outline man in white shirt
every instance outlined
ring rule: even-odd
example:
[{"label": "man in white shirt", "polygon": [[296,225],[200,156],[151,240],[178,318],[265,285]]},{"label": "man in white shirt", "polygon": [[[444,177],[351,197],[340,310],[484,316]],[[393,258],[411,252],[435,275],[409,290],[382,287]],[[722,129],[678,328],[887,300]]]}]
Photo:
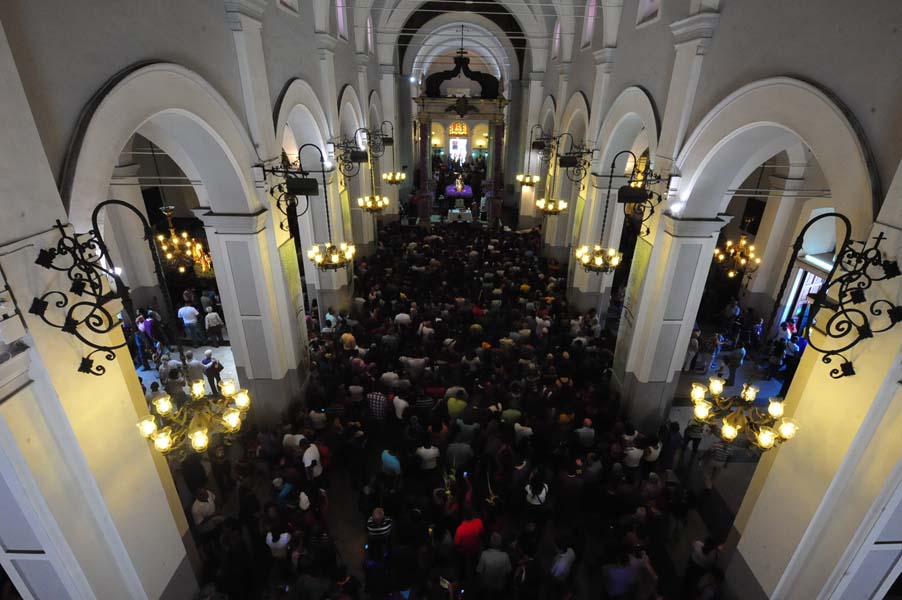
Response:
[{"label": "man in white shirt", "polygon": [[302,461],[304,465],[307,475],[309,481],[313,481],[321,475],[323,471],[319,450],[316,445],[305,439],[301,441],[300,446],[303,450]]},{"label": "man in white shirt", "polygon": [[430,471],[436,468],[440,454],[440,451],[429,442],[428,437],[423,446],[417,448],[415,452],[420,460],[420,469],[423,471]]},{"label": "man in white shirt", "polygon": [[178,310],[178,316],[183,322],[186,334],[191,339],[195,346],[199,346],[203,344],[203,340],[200,331],[198,321],[200,314],[190,303],[186,301],[183,307]]},{"label": "man in white shirt", "polygon": [[191,508],[192,519],[200,532],[205,533],[213,530],[223,519],[217,512],[215,502],[215,494],[204,488],[199,488],[195,495],[195,500]]},{"label": "man in white shirt", "polygon": [[393,406],[395,415],[398,420],[403,418],[404,411],[409,407],[409,403],[405,400],[399,396],[395,395],[392,399]]}]

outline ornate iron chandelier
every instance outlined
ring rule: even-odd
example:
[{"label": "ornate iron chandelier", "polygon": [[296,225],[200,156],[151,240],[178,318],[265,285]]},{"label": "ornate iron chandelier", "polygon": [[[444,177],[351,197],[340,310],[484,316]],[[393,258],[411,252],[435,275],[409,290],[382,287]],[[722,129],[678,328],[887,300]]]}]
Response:
[{"label": "ornate iron chandelier", "polygon": [[567,209],[568,203],[563,200],[549,200],[543,197],[535,202],[536,207],[546,216],[555,216]]},{"label": "ornate iron chandelier", "polygon": [[191,270],[198,276],[208,278],[214,276],[211,257],[203,244],[184,231],[178,234],[173,223],[174,206],[163,206],[159,208],[166,218],[168,227],[168,237],[164,234],[158,234],[156,238],[160,253],[165,259],[165,264],[169,269],[176,270],[179,274],[184,274]]},{"label": "ornate iron chandelier", "polygon": [[[375,171],[373,161],[377,155],[373,149],[372,142],[378,138],[380,147],[384,150],[387,139],[389,144],[393,146],[393,137],[383,135],[381,126],[379,130],[363,130],[366,134],[366,138],[371,148],[368,154],[368,166],[370,174],[371,194],[363,196],[357,197],[357,206],[369,213],[375,215],[379,214],[389,206],[389,197],[379,194],[376,185]],[[388,122],[383,122],[383,125]]]},{"label": "ornate iron chandelier", "polygon": [[370,196],[366,196],[358,197],[357,202],[358,206],[367,212],[375,214],[381,213],[386,208],[389,206],[389,199],[385,196],[374,195]]},{"label": "ornate iron chandelier", "polygon": [[234,379],[223,379],[220,383],[220,396],[207,396],[203,379],[190,382],[190,398],[180,406],[176,406],[169,394],[160,395],[152,401],[153,411],[136,424],[142,436],[152,442],[154,449],[165,455],[172,455],[179,460],[185,457],[189,445],[196,452],[205,452],[214,436],[220,436],[224,443],[230,443],[233,435],[239,431],[251,403],[248,391],[237,388]]},{"label": "ornate iron chandelier", "polygon": [[612,247],[608,248],[604,248],[600,245],[595,245],[591,248],[586,245],[582,245],[575,251],[575,255],[580,265],[586,270],[590,272],[603,273],[609,273],[615,270],[622,261],[622,254]]},{"label": "ornate iron chandelier", "polygon": [[[592,173],[597,178],[608,178],[607,190],[610,197],[613,179],[618,178],[626,178],[626,183],[618,188],[616,199],[617,203],[623,204],[625,217],[635,219],[639,224],[639,235],[643,237],[650,233],[650,229],[646,224],[654,214],[656,209],[664,200],[664,196],[653,190],[648,186],[659,184],[663,179],[661,175],[651,170],[648,154],[644,153],[638,157],[632,151],[624,150],[619,152],[613,157],[608,174]],[[616,165],[618,158],[624,154],[629,155],[632,167],[628,162],[629,175],[615,176]],[[595,189],[602,189],[602,186],[594,185]]]},{"label": "ornate iron chandelier", "polygon": [[693,403],[693,416],[696,421],[715,427],[719,427],[721,437],[726,441],[731,442],[735,441],[740,433],[744,433],[748,440],[761,450],[766,451],[795,437],[799,428],[797,423],[792,419],[784,417],[785,406],[781,397],[771,397],[766,411],[754,405],[759,388],[744,383],[738,396],[723,397],[724,380],[713,376],[707,387],[699,383],[693,383],[690,393],[690,397]]},{"label": "ornate iron chandelier", "polygon": [[749,244],[746,235],[741,235],[738,242],[728,239],[722,248],[717,246],[714,251],[715,261],[722,266],[727,277],[731,279],[741,277],[744,285],[750,278],[752,274],[757,271],[761,263],[761,259],[757,254],[755,245]]}]

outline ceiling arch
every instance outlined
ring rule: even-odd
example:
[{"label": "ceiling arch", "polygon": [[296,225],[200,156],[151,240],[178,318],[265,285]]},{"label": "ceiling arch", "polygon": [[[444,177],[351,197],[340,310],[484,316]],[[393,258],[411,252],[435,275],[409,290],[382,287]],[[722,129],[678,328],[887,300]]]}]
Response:
[{"label": "ceiling arch", "polygon": [[[532,70],[544,71],[546,65],[548,44],[548,32],[543,18],[537,16],[525,2],[514,0],[476,0],[471,4],[438,0],[386,0],[386,6],[379,20],[377,40],[379,59],[382,64],[394,64],[394,48],[398,48],[398,57],[403,64],[412,32],[417,32],[429,22],[445,13],[473,22],[472,16],[481,16],[495,23],[501,30],[513,34],[507,38],[515,50],[519,67],[518,78],[522,77],[527,50]],[[372,6],[372,0],[365,0],[365,6],[360,9],[365,10]]]}]

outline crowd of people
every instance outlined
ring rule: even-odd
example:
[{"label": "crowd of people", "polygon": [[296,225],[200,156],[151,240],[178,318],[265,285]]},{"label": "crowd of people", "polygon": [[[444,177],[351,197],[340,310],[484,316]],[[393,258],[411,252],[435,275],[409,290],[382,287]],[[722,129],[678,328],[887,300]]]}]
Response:
[{"label": "crowd of people", "polygon": [[[390,226],[382,233],[376,254],[358,259],[354,271],[354,297],[348,310],[326,309],[322,331],[312,334],[310,379],[303,408],[274,429],[250,430],[243,438],[243,458],[228,477],[226,494],[237,492],[237,517],[214,521],[222,504],[201,480],[196,483],[194,528],[201,531],[218,590],[230,598],[254,598],[254,584],[314,599],[600,598],[644,600],[662,598],[718,599],[723,582],[713,540],[697,541],[683,582],[675,581],[667,547],[685,524],[693,497],[673,474],[685,445],[678,425],[665,423],[659,431],[641,432],[622,419],[618,398],[609,388],[613,344],[593,310],[580,315],[566,303],[564,271],[552,260],[541,257],[539,231],[507,232],[460,224],[430,229]],[[345,527],[359,530],[364,547],[362,564],[340,554],[330,515],[333,494],[353,494],[358,513],[340,515]],[[331,485],[339,472],[344,485]]]}]

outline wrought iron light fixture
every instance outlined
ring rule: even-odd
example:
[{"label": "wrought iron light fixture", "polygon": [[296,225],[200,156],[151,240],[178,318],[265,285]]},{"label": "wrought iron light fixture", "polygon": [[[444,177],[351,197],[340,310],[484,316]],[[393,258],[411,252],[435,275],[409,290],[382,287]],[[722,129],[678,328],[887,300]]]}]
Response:
[{"label": "wrought iron light fixture", "polygon": [[[539,124],[532,126],[530,133],[530,151],[527,157],[527,162],[525,172],[516,175],[516,181],[523,187],[534,187],[541,179],[539,175],[529,175],[532,153],[536,148],[536,134],[538,133],[539,138],[544,138],[544,132]],[[544,151],[545,146],[543,142],[542,147],[542,151]]]},{"label": "wrought iron light fixture", "polygon": [[214,436],[220,436],[226,444],[230,443],[233,435],[239,431],[251,403],[248,391],[237,387],[233,379],[223,379],[220,383],[220,396],[207,396],[204,380],[197,380],[190,383],[190,398],[183,404],[177,407],[169,394],[160,395],[153,400],[151,414],[136,423],[140,433],[153,444],[154,449],[179,460],[183,459],[189,446],[196,452],[204,452]]},{"label": "wrought iron light fixture", "polygon": [[[613,157],[608,174],[592,173],[596,178],[608,178],[607,190],[610,197],[613,179],[618,178],[623,178],[627,179],[626,183],[618,188],[616,201],[624,206],[624,217],[637,219],[639,225],[639,235],[643,237],[650,233],[650,229],[646,224],[654,214],[656,209],[664,200],[664,195],[652,190],[649,186],[659,184],[662,180],[662,176],[651,170],[647,154],[637,157],[632,151],[624,150],[619,152]],[[628,165],[629,175],[615,176],[617,159],[623,155],[629,155],[631,161]],[[593,184],[596,189],[602,189],[601,186]]]},{"label": "wrought iron light fixture", "polygon": [[[599,244],[595,244],[591,250],[587,245],[580,246],[575,252],[578,263],[589,272],[604,273],[609,273],[615,270],[622,261],[622,255],[617,248],[611,247],[606,248]],[[608,186],[605,198],[605,204],[602,221],[601,235],[603,240],[606,234],[606,224],[610,201],[613,177],[609,177]]]},{"label": "wrought iron light fixture", "polygon": [[[380,134],[383,146],[392,146],[392,167],[396,169],[397,165],[396,149],[393,140],[393,122],[385,120],[380,126]],[[406,180],[406,174],[402,171],[393,171],[383,172],[381,175],[383,182],[392,185],[399,185]]]},{"label": "wrought iron light fixture", "polygon": [[366,196],[358,197],[357,202],[358,206],[367,212],[375,214],[379,214],[386,208],[389,206],[389,199],[385,196],[374,195],[370,196]]},{"label": "wrought iron light fixture", "polygon": [[761,259],[757,254],[756,246],[748,243],[746,235],[741,235],[737,243],[729,239],[725,241],[723,248],[717,246],[714,251],[714,259],[724,269],[726,276],[730,279],[741,278],[744,286],[761,264]]},{"label": "wrought iron light fixture", "polygon": [[782,397],[771,397],[766,410],[755,405],[759,388],[744,383],[739,395],[727,397],[723,396],[724,380],[713,376],[707,387],[699,383],[693,383],[690,393],[690,397],[693,403],[693,416],[696,421],[718,428],[721,436],[727,442],[734,442],[742,432],[747,439],[763,452],[795,437],[799,428],[795,420],[783,417],[785,409]]},{"label": "wrought iron light fixture", "polygon": [[[777,297],[783,298],[790,279],[797,269],[796,261],[803,247],[805,235],[810,228],[823,219],[838,219],[844,226],[843,240],[829,274],[809,305],[807,314],[802,315],[803,326],[800,335],[808,340],[810,347],[823,355],[821,361],[830,365],[836,357],[842,362],[830,371],[830,376],[835,379],[856,375],[853,363],[846,355],[861,341],[891,329],[902,320],[902,307],[885,298],[868,301],[868,295],[875,283],[898,277],[902,272],[897,261],[886,259],[879,247],[885,237],[882,231],[873,238],[874,242],[869,248],[867,241],[851,240],[851,223],[847,217],[839,213],[826,213],[813,219],[807,223],[794,242],[792,254]],[[811,330],[823,308],[833,312],[819,328],[824,334],[824,340],[812,340]],[[778,306],[776,302],[768,322],[774,326]]]},{"label": "wrought iron light fixture", "polygon": [[568,203],[563,200],[549,200],[543,197],[539,199],[535,202],[537,208],[546,216],[555,216],[567,209]]},{"label": "wrought iron light fixture", "polygon": [[169,205],[159,207],[167,220],[168,230],[168,237],[164,234],[158,234],[156,238],[161,255],[165,258],[165,263],[168,268],[175,270],[180,274],[184,274],[192,270],[196,276],[207,278],[214,276],[211,257],[203,244],[184,231],[178,234],[173,223],[174,206]]},{"label": "wrought iron light fixture", "polygon": [[[112,260],[108,249],[99,232],[98,218],[102,209],[112,205],[124,207],[134,213],[140,220],[151,255],[168,316],[175,315],[153,231],[144,214],[132,205],[121,200],[109,199],[98,204],[91,215],[92,229],[86,234],[69,233],[64,225],[58,220],[55,226],[60,231],[60,238],[55,248],[41,249],[35,262],[43,268],[65,273],[71,284],[67,291],[51,290],[33,299],[29,312],[39,317],[47,324],[73,336],[91,349],[80,361],[78,372],[100,376],[106,372],[106,367],[96,361],[97,354],[107,361],[115,360],[115,351],[127,346],[127,341],[112,346],[104,339],[121,326],[119,311],[124,310],[133,320],[136,314],[129,292]],[[66,311],[62,323],[56,322],[48,312],[52,302],[54,308]]]},{"label": "wrought iron light fixture", "polygon": [[[374,215],[379,214],[390,205],[388,197],[379,194],[376,185],[375,171],[373,161],[377,154],[372,148],[372,142],[376,140],[393,139],[389,136],[383,136],[381,127],[379,130],[361,130],[366,132],[366,139],[370,142],[371,150],[368,154],[368,166],[370,174],[371,194],[363,196],[357,198],[357,205],[365,211]],[[384,151],[384,141],[380,141],[381,147]]]}]

